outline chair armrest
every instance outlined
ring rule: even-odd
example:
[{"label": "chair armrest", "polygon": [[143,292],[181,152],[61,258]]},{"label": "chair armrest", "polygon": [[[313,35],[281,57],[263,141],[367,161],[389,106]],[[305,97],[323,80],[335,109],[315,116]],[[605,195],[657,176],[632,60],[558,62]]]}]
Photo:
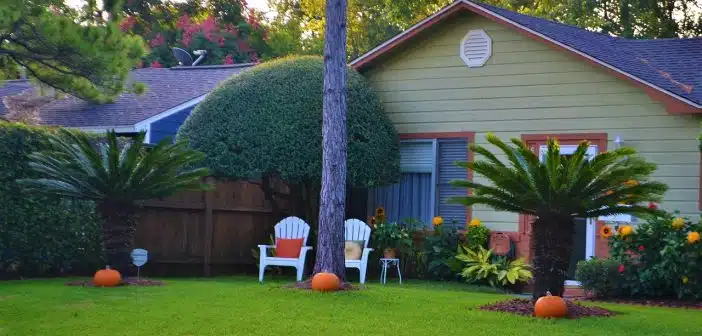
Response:
[{"label": "chair armrest", "polygon": [[307,252],[313,249],[313,247],[309,246],[303,246],[300,251],[299,260],[301,260],[302,264],[305,261]]},{"label": "chair armrest", "polygon": [[365,262],[368,258],[371,251],[373,251],[373,248],[364,248],[362,254],[361,260],[363,260]]},{"label": "chair armrest", "polygon": [[267,256],[266,250],[268,249],[266,248],[275,248],[275,245],[258,245],[260,252],[260,256]]}]

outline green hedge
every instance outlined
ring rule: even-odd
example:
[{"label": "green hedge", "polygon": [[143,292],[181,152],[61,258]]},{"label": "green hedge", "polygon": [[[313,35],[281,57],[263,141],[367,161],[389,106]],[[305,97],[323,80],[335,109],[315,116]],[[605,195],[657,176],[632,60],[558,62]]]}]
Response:
[{"label": "green hedge", "polygon": [[46,145],[46,136],[52,129],[32,127],[14,123],[0,122],[0,220],[0,278],[8,278],[72,274],[92,272],[102,264],[101,252],[100,228],[92,203],[51,197],[29,193],[15,183],[16,179],[28,177],[27,155],[33,151],[40,150]]}]

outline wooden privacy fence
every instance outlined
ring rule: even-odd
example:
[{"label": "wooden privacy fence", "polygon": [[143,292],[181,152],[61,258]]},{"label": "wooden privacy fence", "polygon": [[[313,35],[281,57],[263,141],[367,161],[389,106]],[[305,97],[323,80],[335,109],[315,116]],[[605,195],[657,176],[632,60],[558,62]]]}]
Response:
[{"label": "wooden privacy fence", "polygon": [[202,265],[205,276],[211,274],[212,265],[254,265],[255,261],[251,250],[255,245],[268,243],[269,235],[278,220],[258,185],[249,182],[219,181],[209,178],[210,183],[215,185],[215,190],[204,192],[183,192],[162,200],[146,201],[139,215],[135,239],[136,247],[148,249],[149,253],[149,265],[179,264]]}]

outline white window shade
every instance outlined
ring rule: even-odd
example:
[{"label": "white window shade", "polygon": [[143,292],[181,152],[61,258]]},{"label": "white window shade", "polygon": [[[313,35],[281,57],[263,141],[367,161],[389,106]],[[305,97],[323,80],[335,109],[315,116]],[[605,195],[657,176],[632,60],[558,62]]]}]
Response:
[{"label": "white window shade", "polygon": [[460,50],[460,56],[468,67],[480,67],[484,65],[491,56],[492,50],[492,42],[490,38],[484,30],[479,29],[479,30],[470,30],[461,41]]}]

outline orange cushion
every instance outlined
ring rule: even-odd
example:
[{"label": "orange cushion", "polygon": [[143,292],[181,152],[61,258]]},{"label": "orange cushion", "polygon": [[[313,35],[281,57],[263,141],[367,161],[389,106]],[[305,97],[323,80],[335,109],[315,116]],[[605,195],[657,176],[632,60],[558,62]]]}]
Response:
[{"label": "orange cushion", "polygon": [[300,251],[303,245],[303,238],[295,239],[290,239],[276,238],[276,257],[287,258],[298,258],[300,254]]}]

